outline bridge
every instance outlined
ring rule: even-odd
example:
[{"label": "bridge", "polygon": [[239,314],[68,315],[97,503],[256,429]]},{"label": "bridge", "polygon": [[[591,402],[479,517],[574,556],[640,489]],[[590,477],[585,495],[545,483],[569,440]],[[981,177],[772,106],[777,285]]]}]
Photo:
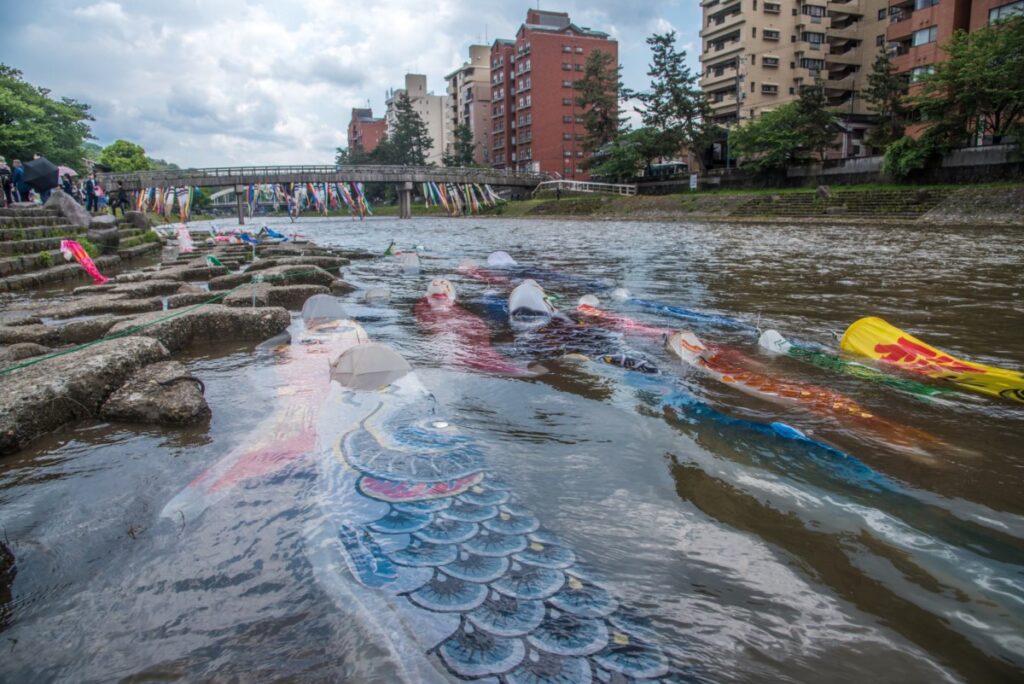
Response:
[{"label": "bridge", "polygon": [[469,167],[353,165],[349,166],[261,166],[198,168],[175,170],[143,171],[124,173],[97,173],[97,181],[110,192],[121,182],[127,190],[139,190],[152,187],[234,187],[238,192],[239,224],[244,223],[241,199],[241,189],[253,184],[361,182],[366,183],[392,183],[397,184],[401,218],[411,218],[412,196],[416,184],[426,182],[466,184],[473,183],[504,187],[514,187],[530,191],[547,179],[547,175],[498,169]]}]

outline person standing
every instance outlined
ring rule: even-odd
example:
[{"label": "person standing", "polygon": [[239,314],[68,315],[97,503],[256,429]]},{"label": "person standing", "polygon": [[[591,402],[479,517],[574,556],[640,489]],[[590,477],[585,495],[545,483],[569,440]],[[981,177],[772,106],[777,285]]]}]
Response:
[{"label": "person standing", "polygon": [[7,166],[6,159],[0,155],[0,186],[2,186],[4,205],[9,206],[13,201],[13,193],[12,195],[13,185],[11,175],[11,169]]},{"label": "person standing", "polygon": [[86,202],[86,207],[87,211],[92,212],[98,210],[97,187],[94,173],[89,173],[85,182],[84,187]]},{"label": "person standing", "polygon": [[14,159],[12,163],[12,180],[17,196],[17,201],[29,201],[30,186],[24,182],[24,169],[19,159]]},{"label": "person standing", "polygon": [[123,216],[125,216],[126,207],[130,205],[129,204],[127,196],[127,192],[124,187],[123,182],[119,181],[116,193],[113,198],[112,207],[112,214],[116,216],[117,209],[120,207]]},{"label": "person standing", "polygon": [[71,178],[69,174],[65,173],[62,178],[61,185],[62,190],[69,196],[73,196],[73,190]]}]

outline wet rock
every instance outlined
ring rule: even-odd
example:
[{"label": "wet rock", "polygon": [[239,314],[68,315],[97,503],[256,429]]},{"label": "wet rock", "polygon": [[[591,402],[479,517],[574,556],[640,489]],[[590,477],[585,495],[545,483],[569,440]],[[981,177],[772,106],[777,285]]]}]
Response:
[{"label": "wet rock", "polygon": [[76,296],[84,296],[110,292],[117,286],[116,283],[111,282],[103,285],[90,285],[78,287],[73,290],[72,294]]},{"label": "wet rock", "polygon": [[305,265],[316,266],[335,273],[342,266],[349,264],[349,260],[345,258],[336,256],[304,256],[302,257],[288,257],[261,259],[253,263],[247,270],[249,272],[263,271],[273,267],[282,266]]},{"label": "wet rock", "polygon": [[335,295],[341,295],[348,294],[356,290],[354,286],[341,279],[336,279],[331,283],[330,288],[331,293]]},{"label": "wet rock", "polygon": [[20,312],[4,312],[0,313],[0,325],[11,326],[17,326],[39,324],[42,322],[39,317],[29,312],[22,311]]},{"label": "wet rock", "polygon": [[144,337],[124,337],[47,360],[0,376],[0,455],[15,453],[37,437],[78,419],[97,416],[102,403],[142,366],[162,360],[169,355],[167,349],[155,339]]},{"label": "wet rock", "polygon": [[[120,274],[111,279],[117,283],[134,282],[142,281],[147,277],[145,272],[134,271],[128,273]],[[145,269],[148,271],[152,269]]]},{"label": "wet rock", "polygon": [[93,217],[91,225],[86,234],[86,238],[98,248],[101,254],[117,254],[120,243],[120,233],[117,227],[115,217],[108,215]]},{"label": "wet rock", "polygon": [[135,283],[119,284],[111,291],[111,294],[121,295],[127,298],[140,298],[167,295],[177,293],[181,285],[181,281],[167,280],[149,280]]},{"label": "wet rock", "polygon": [[163,361],[142,368],[133,375],[105,401],[100,410],[100,416],[107,420],[156,424],[184,424],[207,418],[211,413],[204,396],[204,385],[192,375],[185,366],[176,361]]},{"label": "wet rock", "polygon": [[97,340],[105,336],[112,326],[125,319],[116,316],[108,315],[57,325],[0,326],[0,344],[33,343],[51,347],[72,344],[80,344]]},{"label": "wet rock", "polygon": [[246,271],[241,273],[232,273],[214,278],[208,282],[210,290],[228,290],[243,284],[252,282],[253,276]]},{"label": "wet rock", "polygon": [[163,308],[160,298],[136,299],[127,299],[120,295],[104,293],[91,297],[81,297],[65,303],[52,306],[41,311],[40,314],[47,317],[62,319],[108,313],[127,314],[158,310]]},{"label": "wet rock", "polygon": [[827,200],[832,198],[832,193],[829,186],[825,185],[819,185],[816,190],[816,195],[817,199]]},{"label": "wet rock", "polygon": [[199,293],[206,294],[208,291],[197,285],[189,283],[184,283],[179,285],[178,289],[176,290],[175,294],[194,294]]},{"label": "wet rock", "polygon": [[151,226],[151,225],[147,217],[142,212],[134,211],[127,211],[124,215],[125,220],[134,228],[144,230],[148,230]]},{"label": "wet rock", "polygon": [[9,364],[29,358],[49,353],[53,350],[49,347],[34,343],[18,343],[0,348],[0,364],[5,366]]},{"label": "wet rock", "polygon": [[205,265],[190,265],[187,261],[184,265],[176,266],[169,268],[163,268],[151,274],[150,277],[155,279],[185,281],[207,281],[227,274],[229,270],[225,267],[213,267]]},{"label": "wet rock", "polygon": [[300,310],[307,299],[315,294],[330,294],[329,288],[319,285],[298,285],[274,286],[268,283],[258,283],[244,286],[227,296],[223,301],[225,305],[233,307],[254,307],[279,306],[291,310]]},{"label": "wet rock", "polygon": [[80,204],[61,190],[60,188],[55,188],[45,205],[46,208],[52,209],[56,209],[69,225],[79,227],[89,227],[92,218],[88,211]]},{"label": "wet rock", "polygon": [[302,263],[292,265],[278,266],[253,274],[260,282],[266,282],[277,285],[287,285],[308,284],[328,286],[335,280],[335,276],[315,265]]},{"label": "wet rock", "polygon": [[166,299],[167,309],[177,309],[200,304],[207,302],[216,297],[216,293],[201,291],[199,292],[194,292],[170,295]]},{"label": "wet rock", "polygon": [[111,335],[141,326],[146,326],[132,334],[156,338],[168,349],[173,352],[181,350],[196,341],[260,341],[283,332],[290,325],[291,318],[286,309],[276,307],[252,309],[233,308],[218,304],[212,304],[163,320],[159,320],[168,316],[167,312],[161,311],[146,314],[118,323],[109,331]]}]

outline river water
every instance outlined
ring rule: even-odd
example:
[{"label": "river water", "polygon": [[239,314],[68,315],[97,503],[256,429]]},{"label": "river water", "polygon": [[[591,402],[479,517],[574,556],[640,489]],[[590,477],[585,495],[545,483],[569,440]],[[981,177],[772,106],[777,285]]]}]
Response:
[{"label": "river water", "polygon": [[[424,245],[421,274],[402,274],[392,258],[353,262],[344,275],[358,287],[389,286],[391,303],[369,306],[350,294],[347,306],[372,337],[396,347],[411,363],[451,420],[480,445],[487,461],[551,532],[565,539],[593,576],[645,620],[684,681],[1020,681],[1024,666],[1024,407],[967,394],[930,402],[759,351],[754,336],[731,329],[694,328],[704,340],[737,348],[769,375],[828,386],[888,420],[935,436],[925,449],[910,453],[850,424],[792,406],[769,403],[684,367],[650,340],[614,337],[623,348],[645,354],[665,375],[654,380],[610,366],[572,363],[538,353],[492,320],[495,351],[523,365],[541,363],[548,373],[518,379],[455,367],[411,313],[429,278],[451,276],[468,308],[488,287],[457,275],[458,264],[502,248],[520,262],[611,281],[644,298],[725,314],[834,347],[847,324],[873,314],[961,357],[1010,368],[1024,368],[1024,241],[1015,229],[486,220],[464,219],[301,220],[299,230],[321,244],[382,251],[392,239],[401,248]],[[18,559],[13,599],[0,615],[0,681],[394,681],[401,659],[365,623],[365,614],[317,581],[307,546],[307,530],[321,518],[314,465],[304,459],[238,486],[194,519],[159,517],[168,501],[288,402],[273,360],[247,346],[227,342],[193,351],[185,360],[205,385],[213,416],[209,424],[177,430],[88,423],[67,427],[0,465],[0,532]],[[863,478],[808,457],[805,447],[704,418],[666,413],[648,399],[668,382],[732,417],[793,425],[853,455],[873,471]],[[550,284],[560,307],[569,308],[589,287],[566,281]],[[687,323],[618,307],[645,322],[685,329]]]}]

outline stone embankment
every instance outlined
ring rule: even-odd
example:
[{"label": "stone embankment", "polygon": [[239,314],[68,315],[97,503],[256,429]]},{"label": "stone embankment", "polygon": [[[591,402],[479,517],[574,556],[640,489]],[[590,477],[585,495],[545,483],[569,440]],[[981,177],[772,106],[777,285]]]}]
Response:
[{"label": "stone embankment", "polygon": [[672,221],[689,220],[730,222],[859,224],[880,222],[907,225],[1024,225],[1024,183],[994,186],[935,187],[931,186],[870,188],[835,186],[813,190],[746,193],[714,192],[650,196],[578,196],[534,202],[508,205],[502,213],[512,216],[547,218],[571,218]]},{"label": "stone embankment", "polygon": [[[38,437],[82,418],[148,423],[181,424],[209,417],[202,383],[171,356],[196,345],[212,342],[259,342],[284,332],[292,321],[290,311],[298,310],[311,294],[347,292],[352,289],[339,275],[351,257],[367,256],[327,250],[309,243],[259,246],[254,262],[251,247],[205,244],[206,235],[194,235],[197,251],[179,256],[174,249],[164,249],[164,260],[117,274],[108,283],[55,290],[47,298],[19,298],[10,296],[0,316],[0,456],[16,452]],[[55,238],[81,236],[80,226],[64,222],[92,220],[49,206],[45,208],[10,209],[0,216],[0,232],[42,221],[35,229],[41,233],[52,229]],[[24,270],[0,279],[0,291],[81,278],[84,272],[77,264],[55,266],[37,262],[23,264]],[[97,258],[98,268],[123,267],[128,259],[119,253]],[[164,242],[147,228],[142,234],[148,251],[160,251]],[[131,239],[137,237],[139,214],[123,222],[133,227],[117,227]],[[214,255],[222,265],[207,263],[206,255]]]}]

